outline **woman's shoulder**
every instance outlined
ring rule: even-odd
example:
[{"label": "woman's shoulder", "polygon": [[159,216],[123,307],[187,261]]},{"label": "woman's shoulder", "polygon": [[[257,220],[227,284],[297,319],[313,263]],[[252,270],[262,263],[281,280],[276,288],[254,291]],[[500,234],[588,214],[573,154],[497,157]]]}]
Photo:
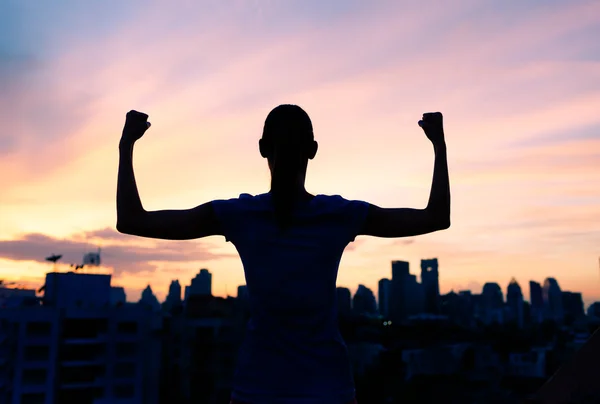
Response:
[{"label": "woman's shoulder", "polygon": [[329,210],[333,210],[337,211],[356,208],[367,207],[369,204],[366,202],[359,200],[350,199],[346,198],[341,195],[337,194],[328,195],[324,194],[319,194],[314,197],[315,205],[323,209]]}]

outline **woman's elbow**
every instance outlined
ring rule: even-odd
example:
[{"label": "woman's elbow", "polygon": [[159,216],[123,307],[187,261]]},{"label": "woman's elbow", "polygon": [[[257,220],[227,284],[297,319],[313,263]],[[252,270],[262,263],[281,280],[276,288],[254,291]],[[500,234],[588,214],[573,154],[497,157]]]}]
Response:
[{"label": "woman's elbow", "polygon": [[131,227],[127,225],[126,225],[121,221],[117,221],[116,225],[116,229],[119,233],[126,234],[131,234],[132,232]]},{"label": "woman's elbow", "polygon": [[139,231],[139,224],[136,224],[136,222],[129,220],[117,220],[116,226],[116,230],[120,233],[130,235],[138,235]]},{"label": "woman's elbow", "polygon": [[451,227],[451,222],[449,218],[442,220],[438,223],[438,230],[445,230]]}]

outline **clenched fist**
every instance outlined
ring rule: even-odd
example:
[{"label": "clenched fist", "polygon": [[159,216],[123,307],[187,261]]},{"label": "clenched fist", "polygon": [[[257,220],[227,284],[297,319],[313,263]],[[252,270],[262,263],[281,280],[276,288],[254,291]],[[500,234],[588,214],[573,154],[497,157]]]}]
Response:
[{"label": "clenched fist", "polygon": [[132,110],[126,114],[126,119],[122,134],[121,143],[124,144],[132,144],[143,136],[146,131],[151,125],[147,120],[148,119],[148,115],[144,113]]},{"label": "clenched fist", "polygon": [[429,140],[435,145],[444,142],[443,118],[442,113],[438,112],[428,113],[423,114],[422,120],[420,120],[418,124],[424,131]]}]

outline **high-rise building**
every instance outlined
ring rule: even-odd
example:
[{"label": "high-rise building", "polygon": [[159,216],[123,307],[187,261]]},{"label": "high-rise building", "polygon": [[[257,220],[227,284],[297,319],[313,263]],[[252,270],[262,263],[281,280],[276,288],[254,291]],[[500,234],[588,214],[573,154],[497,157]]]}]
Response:
[{"label": "high-rise building", "polygon": [[496,283],[489,282],[484,284],[482,292],[482,319],[485,324],[498,323],[500,324],[504,322],[504,297],[500,286]]},{"label": "high-rise building", "polygon": [[336,287],[336,294],[338,311],[339,315],[343,317],[347,316],[351,313],[352,305],[352,298],[351,293],[349,289],[344,287]]},{"label": "high-rise building", "polygon": [[201,269],[199,273],[191,280],[191,284],[185,288],[185,301],[191,296],[212,296],[212,274],[206,269]]},{"label": "high-rise building", "polygon": [[[82,274],[74,272],[52,272],[46,274],[45,283],[43,287],[44,295],[44,304],[55,307],[102,307],[110,305],[111,299],[111,275],[101,274]],[[65,293],[66,289],[70,292]]]},{"label": "high-rise building", "polygon": [[424,312],[424,296],[423,285],[418,282],[416,275],[409,274],[409,275],[405,284],[404,293],[405,314],[408,316],[416,315]]},{"label": "high-rise building", "polygon": [[142,291],[141,297],[138,303],[151,309],[152,310],[156,311],[160,310],[160,304],[158,300],[154,294],[150,285],[146,285],[148,286]]},{"label": "high-rise building", "polygon": [[119,287],[113,286],[111,288],[110,302],[112,306],[121,305],[125,304],[126,302],[126,295],[125,291],[123,287]]},{"label": "high-rise building", "polygon": [[543,321],[544,315],[544,305],[542,288],[539,283],[534,281],[529,281],[530,299],[530,313],[531,321],[535,323],[539,323]]},{"label": "high-rise building", "polygon": [[171,310],[178,307],[182,305],[182,296],[181,298],[182,291],[181,286],[178,280],[173,280],[169,287],[169,291],[166,298],[164,306],[166,310]]},{"label": "high-rise building", "polygon": [[370,289],[363,285],[359,285],[353,299],[353,311],[358,314],[365,314],[372,315],[377,312],[377,306],[375,297],[373,293]]},{"label": "high-rise building", "polygon": [[0,386],[10,382],[11,390],[0,389],[0,402],[37,403],[93,403],[104,404],[117,402],[140,404],[149,402],[157,404],[160,364],[160,342],[156,335],[161,326],[161,315],[134,304],[126,304],[118,308],[111,305],[110,274],[107,288],[105,277],[94,274],[64,273],[49,273],[46,277],[43,305],[5,308],[0,310],[0,360],[4,365],[0,377]]},{"label": "high-rise building", "polygon": [[523,327],[524,321],[523,309],[524,307],[524,301],[522,291],[516,279],[512,278],[507,288],[507,305],[509,313],[509,320],[516,323],[517,327]]},{"label": "high-rise building", "polygon": [[432,259],[427,259],[421,260],[421,282],[423,286],[424,298],[424,313],[439,314],[440,310],[439,274],[439,267],[437,258]]},{"label": "high-rise building", "polygon": [[545,318],[551,319],[559,323],[564,322],[564,313],[562,292],[556,279],[550,277],[545,279],[542,291],[544,303]]},{"label": "high-rise building", "polygon": [[584,316],[584,306],[582,297],[582,293],[578,293],[563,291],[562,294],[563,306],[565,315],[565,319],[572,322]]},{"label": "high-rise building", "polygon": [[595,319],[600,319],[600,302],[593,302],[588,308],[586,313],[586,315]]},{"label": "high-rise building", "polygon": [[390,293],[388,307],[389,318],[394,322],[399,323],[407,317],[408,312],[406,305],[406,297],[405,299],[406,286],[409,282],[409,278],[410,274],[409,269],[409,262],[397,260],[391,262],[392,270],[392,277],[390,287]]},{"label": "high-rise building", "polygon": [[391,287],[391,281],[386,278],[379,280],[378,287],[378,304],[379,312],[384,318],[388,318],[389,314],[389,306]]}]

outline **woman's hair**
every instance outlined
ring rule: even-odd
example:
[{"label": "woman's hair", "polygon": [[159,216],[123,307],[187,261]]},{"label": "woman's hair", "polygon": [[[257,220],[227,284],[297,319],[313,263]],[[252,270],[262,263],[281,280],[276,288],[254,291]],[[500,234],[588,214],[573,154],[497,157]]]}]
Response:
[{"label": "woman's hair", "polygon": [[275,218],[281,231],[292,225],[293,212],[296,201],[292,189],[286,189],[286,185],[292,185],[290,176],[297,174],[299,170],[303,169],[308,159],[307,155],[308,147],[314,140],[312,123],[308,115],[300,106],[285,104],[275,108],[268,114],[264,125],[262,139],[268,150],[267,158],[273,166],[272,175],[272,185],[277,183],[276,192],[272,192],[272,198],[274,206]]}]

